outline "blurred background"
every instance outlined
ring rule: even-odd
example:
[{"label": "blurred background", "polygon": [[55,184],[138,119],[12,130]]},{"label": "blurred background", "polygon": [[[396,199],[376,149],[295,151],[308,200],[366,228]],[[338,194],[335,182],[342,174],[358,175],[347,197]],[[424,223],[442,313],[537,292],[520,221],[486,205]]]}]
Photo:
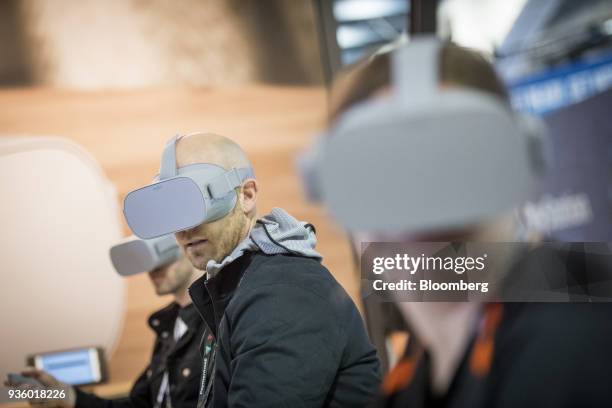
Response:
[{"label": "blurred background", "polygon": [[[163,144],[172,134],[199,131],[215,132],[237,140],[251,157],[261,186],[261,214],[277,205],[316,226],[325,264],[358,303],[358,280],[343,232],[328,219],[324,211],[306,201],[294,170],[295,157],[325,125],[328,90],[333,78],[342,69],[401,35],[432,33],[486,53],[509,88],[515,108],[544,117],[551,129],[553,168],[542,188],[520,210],[524,225],[561,240],[600,241],[612,240],[612,123],[608,116],[612,83],[612,0],[233,0],[185,1],[153,0],[5,0],[0,3],[0,176],[2,276],[0,315],[4,336],[0,352],[0,377],[22,368],[29,353],[91,345],[105,348],[110,381],[96,391],[109,396],[126,392],[149,358],[154,336],[145,323],[149,314],[170,300],[156,297],[146,275],[119,280],[108,260],[108,247],[129,233],[120,211],[125,193],[150,181],[156,173]],[[6,391],[0,388],[0,402],[6,402]]]}]

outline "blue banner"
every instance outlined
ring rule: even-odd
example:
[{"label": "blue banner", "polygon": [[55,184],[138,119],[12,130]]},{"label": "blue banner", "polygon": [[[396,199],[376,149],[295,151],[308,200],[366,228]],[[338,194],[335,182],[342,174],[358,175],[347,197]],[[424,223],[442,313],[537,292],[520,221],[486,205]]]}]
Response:
[{"label": "blue banner", "polygon": [[512,103],[515,109],[540,115],[547,114],[582,101],[590,97],[612,88],[612,52],[606,54],[558,67],[507,83]]}]

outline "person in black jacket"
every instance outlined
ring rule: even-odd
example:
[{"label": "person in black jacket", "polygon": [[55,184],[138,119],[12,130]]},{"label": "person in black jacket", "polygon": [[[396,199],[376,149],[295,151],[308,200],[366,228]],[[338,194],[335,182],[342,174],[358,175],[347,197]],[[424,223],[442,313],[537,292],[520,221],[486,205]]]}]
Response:
[{"label": "person in black jacket", "polygon": [[[502,299],[511,299],[512,295],[534,295],[528,299],[540,302],[511,301],[500,303],[488,298],[463,302],[412,302],[399,299],[396,303],[406,321],[410,337],[405,354],[383,381],[379,398],[373,406],[383,408],[412,407],[489,408],[540,407],[612,407],[612,353],[609,346],[612,342],[612,305],[610,301],[610,253],[606,243],[536,243],[539,237],[527,235],[520,229],[510,209],[471,218],[449,220],[449,214],[437,209],[439,224],[400,231],[380,228],[376,232],[351,229],[356,242],[392,242],[406,244],[407,252],[415,242],[503,242],[528,241],[530,250],[513,253],[503,263]],[[340,128],[344,118],[355,118],[356,111],[369,102],[381,102],[404,90],[392,89],[392,65],[392,52],[400,47],[410,47],[412,43],[394,45],[355,65],[342,75],[333,88],[330,128]],[[485,93],[510,107],[507,92],[491,66],[479,53],[445,42],[437,51],[439,91],[467,88]],[[390,129],[405,138],[405,150],[419,149],[425,136],[408,127],[375,121],[372,113],[370,120],[380,127],[367,128],[382,144]],[[423,178],[433,189],[441,187],[427,171],[415,172],[402,162],[371,154],[370,158],[395,164],[389,171]],[[398,222],[419,218],[419,213],[398,210],[388,213]],[[442,154],[431,159],[432,166],[442,166],[451,152],[440,143]],[[449,169],[463,179],[476,160]],[[488,200],[487,196],[463,188],[462,195],[476,201]],[[542,301],[544,295],[556,295],[560,299],[585,303],[555,303]],[[438,208],[431,191],[420,191],[430,208]],[[412,188],[409,182],[389,185],[389,190],[406,191]],[[405,83],[407,95],[418,92],[420,83]],[[447,137],[468,139],[473,134],[448,132]],[[345,142],[348,155],[360,141]],[[376,223],[380,217],[370,214],[369,220]],[[442,120],[429,110],[433,122]],[[410,64],[423,64],[419,59],[410,60]],[[366,169],[372,163],[365,159],[362,163]],[[544,287],[535,286],[538,282],[548,283]],[[339,135],[332,132],[327,137],[331,139]],[[482,123],[472,119],[475,128]],[[499,191],[508,187],[500,182]],[[509,152],[498,151],[500,157]],[[368,117],[361,111],[361,118]],[[428,99],[421,96],[419,102]]]},{"label": "person in black jacket", "polygon": [[[204,275],[190,287],[189,293],[211,333],[205,337],[202,345],[203,363],[198,407],[364,407],[377,392],[380,378],[378,357],[367,336],[361,316],[352,300],[321,262],[322,257],[314,250],[316,240],[313,226],[296,220],[283,210],[276,208],[268,216],[258,219],[256,215],[258,184],[254,178],[247,178],[236,190],[237,200],[232,210],[221,218],[174,234],[195,267],[205,271]],[[175,153],[177,167],[201,163],[218,165],[227,170],[251,166],[241,147],[225,137],[208,134],[195,134],[178,139]]]},{"label": "person in black jacket", "polygon": [[33,369],[25,371],[22,374],[36,379],[48,388],[65,390],[66,399],[60,400],[29,401],[34,406],[58,406],[66,408],[192,408],[197,403],[201,364],[199,345],[205,333],[205,327],[187,292],[189,285],[200,276],[200,272],[194,268],[182,253],[177,261],[157,267],[148,273],[158,295],[172,295],[173,301],[165,307],[152,314],[148,320],[148,324],[155,333],[156,337],[151,360],[148,366],[135,382],[127,398],[119,399],[104,399],[59,381],[44,371]]}]

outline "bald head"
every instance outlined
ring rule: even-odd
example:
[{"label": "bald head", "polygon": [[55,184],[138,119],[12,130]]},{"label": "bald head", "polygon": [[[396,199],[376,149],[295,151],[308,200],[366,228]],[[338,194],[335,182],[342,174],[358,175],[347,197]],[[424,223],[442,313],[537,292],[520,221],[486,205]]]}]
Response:
[{"label": "bald head", "polygon": [[250,161],[240,146],[230,139],[220,135],[209,133],[195,133],[179,139],[176,146],[176,158],[178,167],[199,163],[203,163],[214,164],[222,167],[227,170],[234,168],[238,168],[251,166]]}]

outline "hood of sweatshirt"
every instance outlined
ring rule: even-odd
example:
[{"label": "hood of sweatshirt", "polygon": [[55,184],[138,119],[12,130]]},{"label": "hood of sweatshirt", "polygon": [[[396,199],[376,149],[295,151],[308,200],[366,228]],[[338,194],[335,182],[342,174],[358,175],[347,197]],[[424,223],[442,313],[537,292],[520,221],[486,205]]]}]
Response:
[{"label": "hood of sweatshirt", "polygon": [[214,277],[224,266],[229,264],[247,252],[261,252],[268,255],[279,254],[291,254],[315,259],[321,262],[322,256],[315,250],[316,242],[315,228],[310,224],[296,219],[280,208],[273,208],[270,213],[257,220],[248,237],[239,243],[229,255],[219,262],[211,260],[207,263],[206,270],[208,278]]}]

